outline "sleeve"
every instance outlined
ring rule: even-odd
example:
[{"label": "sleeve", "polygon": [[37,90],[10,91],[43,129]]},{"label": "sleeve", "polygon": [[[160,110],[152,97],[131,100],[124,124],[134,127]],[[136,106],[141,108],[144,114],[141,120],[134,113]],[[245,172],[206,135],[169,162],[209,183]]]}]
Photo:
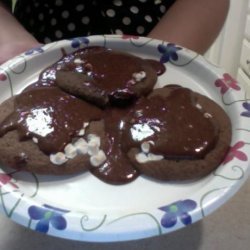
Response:
[{"label": "sleeve", "polygon": [[0,2],[4,4],[7,8],[12,9],[13,0],[0,0]]}]

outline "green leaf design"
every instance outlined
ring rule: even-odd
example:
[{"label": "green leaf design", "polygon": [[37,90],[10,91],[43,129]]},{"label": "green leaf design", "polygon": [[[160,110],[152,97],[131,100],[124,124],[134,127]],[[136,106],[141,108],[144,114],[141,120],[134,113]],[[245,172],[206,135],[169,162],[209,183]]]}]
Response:
[{"label": "green leaf design", "polygon": [[151,214],[147,212],[140,212],[138,213],[134,213],[123,216],[116,219],[108,223],[108,225],[115,223],[121,220],[125,219],[129,217],[139,216],[144,215],[151,218],[154,222],[156,224],[157,232],[158,230],[158,235],[161,235],[162,233],[162,229],[160,224],[156,217]]},{"label": "green leaf design", "polygon": [[213,175],[217,177],[220,177],[224,179],[233,181],[236,180],[242,180],[240,179],[244,178],[245,173],[243,169],[239,166],[235,166],[237,165],[231,167],[232,171],[237,172],[235,173],[239,172],[239,176],[235,177],[227,176],[223,174],[220,174],[216,173],[216,171],[213,172]]},{"label": "green leaf design", "polygon": [[84,222],[89,221],[89,219],[88,215],[83,215],[80,221],[80,222],[82,230],[85,231],[89,232],[94,231],[101,227],[104,223],[106,221],[107,215],[104,215],[102,219],[99,224],[94,227],[90,228],[86,228],[84,225]]}]

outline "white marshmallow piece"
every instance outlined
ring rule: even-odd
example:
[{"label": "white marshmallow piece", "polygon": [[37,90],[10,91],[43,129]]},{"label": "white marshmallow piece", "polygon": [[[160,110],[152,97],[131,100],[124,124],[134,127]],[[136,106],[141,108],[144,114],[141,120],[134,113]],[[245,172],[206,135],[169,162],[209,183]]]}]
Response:
[{"label": "white marshmallow piece", "polygon": [[34,137],[32,138],[33,142],[37,144],[38,142],[38,138]]},{"label": "white marshmallow piece", "polygon": [[84,129],[89,126],[89,122],[85,122],[84,121],[83,126]]},{"label": "white marshmallow piece", "polygon": [[159,161],[164,159],[164,156],[160,155],[156,155],[156,154],[149,153],[148,156],[149,161]]},{"label": "white marshmallow piece", "polygon": [[83,64],[84,62],[84,61],[80,59],[82,58],[76,58],[74,61],[75,64]]},{"label": "white marshmallow piece", "polygon": [[82,138],[80,138],[73,144],[76,149],[78,154],[83,154],[81,155],[87,154],[88,150],[88,145],[87,141]]},{"label": "white marshmallow piece", "polygon": [[78,136],[83,136],[85,133],[85,129],[81,128],[83,129],[80,129],[79,133],[78,131]]},{"label": "white marshmallow piece", "polygon": [[[97,135],[93,134],[89,134],[87,137],[87,142],[84,138],[80,138],[76,141],[74,143],[70,143],[66,145],[64,149],[64,154],[63,152],[59,152],[55,154],[51,154],[50,156],[50,160],[53,164],[58,165],[65,163],[68,159],[72,159],[78,155],[83,155],[88,154],[90,157],[90,161],[92,165],[96,167],[97,166],[101,165],[102,163],[106,161],[106,157],[105,153],[101,150],[100,149],[101,142],[99,137]],[[84,127],[88,126],[88,124],[85,124]]]},{"label": "white marshmallow piece", "polygon": [[147,142],[143,142],[141,145],[141,148],[142,152],[147,153],[145,154],[149,153],[150,149],[150,143],[146,141]]},{"label": "white marshmallow piece", "polygon": [[145,71],[141,71],[139,72],[133,73],[133,75],[132,76],[135,81],[138,82],[142,81],[145,77],[146,79],[146,72]]},{"label": "white marshmallow piece", "polygon": [[89,134],[88,137],[88,154],[91,156],[97,154],[99,150],[100,144],[101,144],[100,137],[97,136],[93,134]]},{"label": "white marshmallow piece", "polygon": [[75,146],[72,144],[70,143],[66,145],[64,149],[65,155],[67,158],[72,159],[77,155],[77,150]]},{"label": "white marshmallow piece", "polygon": [[83,122],[82,130],[81,128],[79,132],[78,131],[78,136],[83,136],[85,133],[85,128],[89,126],[89,122]]},{"label": "white marshmallow piece", "polygon": [[88,142],[93,141],[91,140],[95,140],[100,137],[96,136],[98,135],[92,134],[88,134],[87,137]]},{"label": "white marshmallow piece", "polygon": [[212,115],[209,113],[204,113],[204,117],[207,118],[212,118]]},{"label": "white marshmallow piece", "polygon": [[136,157],[137,162],[141,163],[145,163],[149,160],[148,159],[146,154],[141,152],[141,153],[136,154],[135,159]]},{"label": "white marshmallow piece", "polygon": [[142,152],[137,154],[136,153],[135,159],[136,157],[137,162],[142,163],[146,163],[152,161],[159,161],[165,158],[161,155],[156,155],[151,153],[147,154],[146,154]]},{"label": "white marshmallow piece", "polygon": [[196,109],[197,108],[201,110],[202,108],[202,107],[198,102],[196,105]]},{"label": "white marshmallow piece", "polygon": [[64,153],[60,152],[59,152],[55,154],[51,154],[50,156],[50,160],[53,164],[57,165],[61,165],[65,163],[65,161],[66,163],[68,159],[66,157]]},{"label": "white marshmallow piece", "polygon": [[98,167],[103,164],[106,160],[106,156],[103,150],[99,150],[97,154],[91,156],[90,158],[90,162],[93,167]]}]

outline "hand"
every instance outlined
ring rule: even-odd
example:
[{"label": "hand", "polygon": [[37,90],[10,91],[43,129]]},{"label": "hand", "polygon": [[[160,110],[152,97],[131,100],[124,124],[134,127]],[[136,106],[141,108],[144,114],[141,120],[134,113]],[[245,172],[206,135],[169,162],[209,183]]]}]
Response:
[{"label": "hand", "polygon": [[195,51],[203,55],[212,44],[219,33],[226,19],[230,4],[230,0],[209,0],[211,1],[203,0],[176,0],[175,2],[159,22],[154,29],[150,32],[149,37],[157,39],[163,40],[177,44]]},{"label": "hand", "polygon": [[35,41],[31,41],[33,42],[13,42],[9,43],[1,44],[0,49],[0,65],[18,55],[30,49],[41,46],[41,44]]},{"label": "hand", "polygon": [[27,50],[40,46],[42,44],[39,44],[37,40],[17,21],[8,8],[6,8],[4,4],[0,2],[0,31],[1,29],[0,36],[0,65],[14,57],[18,55]]}]

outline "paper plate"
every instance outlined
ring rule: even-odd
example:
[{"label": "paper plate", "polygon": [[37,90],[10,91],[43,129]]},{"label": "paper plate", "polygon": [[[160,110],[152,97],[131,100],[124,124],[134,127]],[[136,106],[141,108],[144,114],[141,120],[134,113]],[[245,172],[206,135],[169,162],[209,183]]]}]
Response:
[{"label": "paper plate", "polygon": [[28,228],[54,236],[74,240],[99,242],[120,241],[144,238],[168,233],[191,224],[200,220],[218,208],[237,192],[247,178],[249,169],[250,135],[250,100],[242,86],[223,70],[211,64],[198,54],[174,44],[142,37],[120,36],[101,36],[81,37],[49,44],[26,52],[0,66],[0,102],[15,94],[19,93],[22,89],[36,80],[39,74],[44,68],[57,61],[62,55],[62,48],[68,53],[80,48],[98,45],[129,52],[143,58],[149,58],[158,60],[164,63],[167,70],[159,79],[156,88],[169,84],[177,84],[190,88],[211,98],[224,108],[232,121],[233,133],[230,149],[224,161],[216,170],[206,177],[200,180],[191,182],[157,182],[141,176],[129,184],[117,186],[106,184],[89,173],[61,177],[43,176],[25,172],[12,170],[2,166],[0,174],[0,204],[1,212],[14,221]]}]

